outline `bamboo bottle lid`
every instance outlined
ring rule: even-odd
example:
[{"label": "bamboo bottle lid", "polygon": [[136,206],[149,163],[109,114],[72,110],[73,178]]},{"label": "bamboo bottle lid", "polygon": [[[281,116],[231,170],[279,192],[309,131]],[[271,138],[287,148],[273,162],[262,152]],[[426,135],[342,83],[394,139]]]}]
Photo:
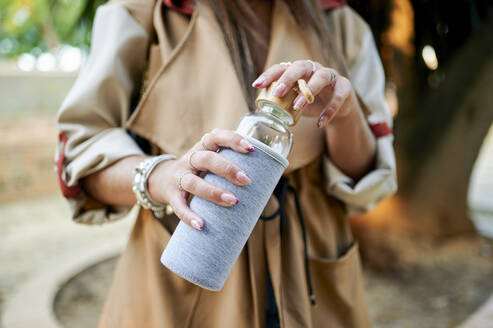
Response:
[{"label": "bamboo bottle lid", "polygon": [[293,120],[292,124],[288,124],[291,126],[295,125],[298,121],[301,116],[302,110],[294,110],[292,106],[295,99],[301,91],[309,101],[309,103],[313,102],[313,96],[310,91],[306,86],[306,82],[303,80],[299,80],[297,85],[287,92],[284,96],[280,98],[273,95],[271,95],[277,83],[277,81],[270,84],[269,87],[262,89],[255,102],[258,109],[260,102],[265,102],[274,104],[280,107],[284,110],[291,116]]}]

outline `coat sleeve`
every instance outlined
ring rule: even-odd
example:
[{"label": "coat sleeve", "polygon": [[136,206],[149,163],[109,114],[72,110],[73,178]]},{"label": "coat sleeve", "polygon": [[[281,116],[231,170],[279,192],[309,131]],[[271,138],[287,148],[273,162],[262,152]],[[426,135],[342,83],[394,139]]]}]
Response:
[{"label": "coat sleeve", "polygon": [[[384,98],[385,78],[383,68],[371,31],[367,25],[363,24],[363,35],[356,39],[361,40],[361,45],[355,56],[349,61],[348,70],[349,77],[355,90],[370,111],[367,120],[376,139],[376,156],[374,168],[357,182],[342,172],[331,160],[328,156],[324,155],[323,169],[327,178],[326,191],[331,195],[345,203],[348,215],[355,215],[364,213],[372,209],[382,200],[397,190],[396,166],[393,146],[392,119]],[[360,24],[362,19],[358,17]]]},{"label": "coat sleeve", "polygon": [[109,166],[121,158],[132,155],[143,154],[143,152],[123,127],[129,115],[130,101],[144,69],[149,39],[148,30],[120,3],[111,2],[98,8],[95,18],[92,36],[91,49],[87,62],[81,70],[74,84],[61,105],[57,117],[60,141],[55,155],[56,167],[62,192],[68,202],[72,218],[77,222],[91,224],[98,224],[121,218],[128,212],[130,208],[110,206],[97,202],[85,192],[80,182],[85,176]]}]

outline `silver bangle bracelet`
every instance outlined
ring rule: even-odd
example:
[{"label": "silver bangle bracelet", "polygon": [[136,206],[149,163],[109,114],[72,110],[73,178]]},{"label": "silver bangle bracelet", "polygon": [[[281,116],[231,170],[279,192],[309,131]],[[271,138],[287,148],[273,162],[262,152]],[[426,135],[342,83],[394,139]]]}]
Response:
[{"label": "silver bangle bracelet", "polygon": [[140,162],[138,166],[134,168],[133,173],[134,175],[132,185],[132,189],[136,196],[137,202],[141,207],[152,210],[154,215],[158,218],[163,218],[166,212],[167,205],[156,202],[150,196],[148,189],[148,179],[152,171],[157,165],[163,161],[177,159],[174,155],[165,154],[157,156],[150,157]]}]

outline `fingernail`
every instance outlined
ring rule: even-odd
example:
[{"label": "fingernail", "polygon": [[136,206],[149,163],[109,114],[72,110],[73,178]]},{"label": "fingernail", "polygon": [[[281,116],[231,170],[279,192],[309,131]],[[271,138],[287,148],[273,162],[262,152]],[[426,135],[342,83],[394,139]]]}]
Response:
[{"label": "fingernail", "polygon": [[250,152],[253,152],[255,149],[249,142],[244,139],[243,138],[240,142],[240,145],[244,148]]},{"label": "fingernail", "polygon": [[320,128],[326,125],[327,119],[328,121],[328,116],[325,114],[324,114],[320,116],[318,122],[317,121],[317,126]]},{"label": "fingernail", "polygon": [[225,203],[230,204],[236,204],[238,203],[238,199],[233,195],[229,193],[223,193],[221,196],[221,198]]},{"label": "fingernail", "polygon": [[272,94],[276,97],[282,97],[283,94],[286,89],[286,85],[285,84],[281,82],[282,83],[277,83],[274,89]]},{"label": "fingernail", "polygon": [[252,87],[258,87],[263,84],[266,80],[267,79],[263,76],[258,77],[252,84]]},{"label": "fingernail", "polygon": [[293,105],[293,109],[296,110],[301,109],[306,105],[307,101],[305,97],[304,96],[300,96],[302,97],[297,98],[294,104]]},{"label": "fingernail", "polygon": [[202,230],[203,226],[200,222],[194,219],[191,220],[191,224],[195,229],[199,230]]},{"label": "fingernail", "polygon": [[249,184],[251,183],[251,179],[242,171],[239,171],[236,175],[236,177],[240,183],[245,184]]}]

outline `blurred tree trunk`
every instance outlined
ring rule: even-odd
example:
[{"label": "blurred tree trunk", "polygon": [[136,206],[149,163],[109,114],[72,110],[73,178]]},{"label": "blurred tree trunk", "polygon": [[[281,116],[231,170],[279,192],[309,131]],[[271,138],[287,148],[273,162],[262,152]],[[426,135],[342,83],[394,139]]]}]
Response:
[{"label": "blurred tree trunk", "polygon": [[[419,70],[416,64],[419,59],[419,50],[416,55],[403,44],[399,44],[387,32],[383,33],[381,52],[389,79],[397,84],[399,99],[399,112],[395,124],[396,149],[398,162],[399,192],[383,203],[371,213],[352,219],[353,230],[361,245],[362,254],[366,261],[373,265],[387,268],[401,265],[416,258],[433,240],[458,234],[471,233],[474,229],[468,213],[467,196],[470,176],[481,145],[493,120],[493,20],[483,23],[456,52],[443,67],[430,75],[430,79],[438,79],[439,87],[424,88],[419,83]],[[396,10],[402,12],[409,0],[393,0],[394,10],[390,31],[395,27]]]},{"label": "blurred tree trunk", "polygon": [[442,72],[444,81],[439,89],[431,89],[429,93],[416,99],[417,108],[406,108],[405,110],[421,112],[420,119],[413,122],[406,120],[404,115],[396,120],[396,147],[404,147],[405,153],[400,152],[402,165],[401,194],[405,199],[428,212],[432,212],[434,218],[412,218],[415,223],[436,235],[446,235],[472,231],[472,224],[468,217],[467,196],[469,181],[473,167],[483,141],[493,120],[493,22],[489,21],[478,30],[457,53]]}]

